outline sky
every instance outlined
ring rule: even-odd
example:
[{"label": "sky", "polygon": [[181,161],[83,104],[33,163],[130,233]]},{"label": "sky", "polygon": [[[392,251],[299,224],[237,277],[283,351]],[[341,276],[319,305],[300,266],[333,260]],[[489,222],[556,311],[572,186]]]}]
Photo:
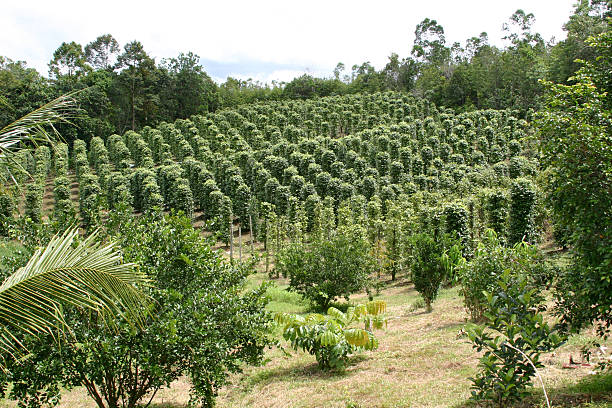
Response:
[{"label": "sky", "polygon": [[101,34],[111,33],[122,46],[137,39],[156,61],[190,51],[200,56],[205,71],[218,82],[229,76],[269,83],[273,80],[288,81],[305,73],[329,77],[338,62],[343,62],[347,68],[368,61],[378,69],[383,68],[393,51],[403,57],[410,55],[416,25],[425,18],[435,19],[444,29],[448,45],[487,32],[492,45],[504,46],[502,26],[518,8],[535,15],[534,31],[539,32],[547,42],[553,37],[558,41],[566,38],[562,26],[569,18],[576,0],[407,0],[387,1],[336,0],[224,1],[156,1],[106,0],[98,2],[84,0],[6,1],[0,14],[0,54],[15,60],[23,60],[46,76],[49,62],[54,51],[64,42],[76,41],[84,46]]}]

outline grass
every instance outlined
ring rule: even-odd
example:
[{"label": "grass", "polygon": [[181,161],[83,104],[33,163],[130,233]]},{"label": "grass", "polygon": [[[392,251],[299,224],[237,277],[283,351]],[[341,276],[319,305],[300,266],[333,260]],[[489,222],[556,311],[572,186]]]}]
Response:
[{"label": "grass", "polygon": [[[462,332],[467,318],[457,288],[442,290],[432,313],[424,313],[419,297],[412,285],[403,280],[386,284],[379,297],[388,303],[389,326],[386,330],[379,333],[380,347],[378,351],[356,355],[344,372],[321,372],[317,367],[314,357],[302,352],[290,350],[290,357],[277,348],[269,353],[270,362],[262,367],[249,368],[242,374],[233,376],[232,385],[224,388],[220,394],[218,401],[220,407],[456,407],[469,406],[470,384],[468,378],[476,373],[477,357]],[[612,388],[607,383],[611,377],[589,375],[587,367],[574,370],[563,370],[563,363],[567,362],[570,354],[578,356],[580,347],[593,337],[591,332],[571,338],[567,345],[545,357],[546,366],[542,373],[550,395],[556,407],[603,407],[612,405]],[[543,398],[540,390],[534,388],[533,397],[518,406],[542,407]],[[366,300],[365,295],[353,297],[355,302]],[[277,308],[281,303],[272,306]]]},{"label": "grass", "polygon": [[[387,328],[377,333],[380,343],[379,349],[374,352],[366,352],[353,356],[347,369],[337,372],[326,372],[319,370],[314,357],[306,353],[292,350],[285,342],[267,351],[267,363],[259,367],[246,367],[244,372],[230,377],[231,383],[221,390],[217,400],[218,406],[227,408],[266,407],[456,407],[475,406],[469,399],[471,382],[467,379],[477,372],[477,356],[463,332],[467,317],[457,288],[442,289],[431,313],[425,313],[422,301],[411,283],[404,278],[393,282],[387,281],[377,297],[387,302],[389,320]],[[569,370],[562,368],[572,355],[575,360],[580,360],[580,348],[597,338],[592,330],[572,337],[563,347],[544,356],[542,360],[546,367],[542,373],[549,397],[556,408],[568,407],[595,408],[612,407],[612,375],[590,375],[590,366]],[[269,312],[305,313],[311,311],[311,306],[298,295],[287,290],[287,280],[277,279],[267,290]],[[189,380],[181,379],[157,394],[152,406],[158,408],[186,408],[189,397]],[[78,388],[64,393],[60,408],[88,408],[96,406],[83,389]],[[516,407],[545,407],[541,389],[534,388],[531,397],[519,403]],[[259,266],[259,272],[251,276],[244,290],[253,289],[269,279]],[[365,294],[352,296],[351,302],[362,302],[368,300]],[[16,407],[14,402],[0,401],[0,408]],[[4,247],[0,244],[0,255]]]}]

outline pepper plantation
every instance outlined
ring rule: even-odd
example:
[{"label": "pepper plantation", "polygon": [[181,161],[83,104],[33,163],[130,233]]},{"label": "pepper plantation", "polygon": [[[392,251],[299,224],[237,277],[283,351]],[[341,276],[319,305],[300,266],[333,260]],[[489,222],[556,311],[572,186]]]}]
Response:
[{"label": "pepper plantation", "polygon": [[[518,112],[489,110],[458,113],[400,93],[387,93],[253,104],[116,135],[49,147],[44,145],[18,153],[17,159],[24,170],[2,196],[2,233],[23,243],[5,254],[5,265],[19,265],[52,234],[78,224],[88,233],[100,229],[118,240],[126,261],[139,263],[154,285],[144,288],[154,301],[152,318],[141,331],[118,319],[114,328],[76,307],[65,312],[74,332],[58,345],[48,336],[23,334],[31,362],[8,362],[6,376],[9,396],[28,406],[56,404],[69,388],[101,407],[130,406],[157,402],[155,394],[170,395],[175,384],[191,389],[184,400],[212,406],[219,391],[223,399],[245,397],[222,388],[228,382],[250,381],[257,367],[239,376],[245,364],[262,364],[268,352],[283,365],[278,346],[315,356],[321,371],[332,373],[316,381],[336,383],[354,369],[355,358],[375,359],[378,347],[389,369],[404,364],[388,355],[400,340],[392,326],[426,320],[435,325],[451,316],[449,328],[428,334],[473,360],[461,370],[472,374],[472,398],[504,405],[527,398],[535,403],[543,397],[529,387],[544,368],[539,357],[562,346],[568,335],[552,325],[553,314],[543,313],[565,258],[554,251],[539,250],[554,238],[564,243],[564,230],[556,227],[542,191],[543,173],[532,117],[520,118]],[[579,360],[578,343],[604,361],[608,356],[584,335],[566,346]],[[466,376],[451,388],[468,400],[470,381]],[[321,405],[350,403],[352,397],[334,395]],[[388,347],[386,330],[394,334]],[[387,406],[383,397],[373,405]],[[559,367],[565,362],[549,357]]]},{"label": "pepper plantation", "polygon": [[[229,79],[219,86],[204,72],[193,52],[156,65],[137,41],[127,44],[123,55],[109,33],[80,51],[84,61],[76,71],[62,53],[79,53],[79,44],[61,44],[50,65],[54,80],[41,79],[20,62],[0,58],[0,264],[0,408],[77,407],[119,408],[154,407],[608,407],[612,406],[612,122],[610,4],[587,0],[579,2],[565,27],[569,38],[554,46],[529,31],[534,16],[518,9],[509,21],[523,30],[504,38],[513,44],[503,49],[488,45],[486,32],[469,40],[461,60],[445,43],[443,27],[428,18],[417,26],[413,56],[400,61],[395,53],[380,73],[367,63],[353,66],[353,76],[339,79],[345,64],[338,64],[332,80],[305,76],[272,88]],[[17,91],[29,72],[32,100],[52,100],[37,108]],[[496,92],[467,91],[473,73]],[[529,67],[526,78],[511,76],[518,61]],[[483,61],[497,61],[505,69],[482,68]]]}]

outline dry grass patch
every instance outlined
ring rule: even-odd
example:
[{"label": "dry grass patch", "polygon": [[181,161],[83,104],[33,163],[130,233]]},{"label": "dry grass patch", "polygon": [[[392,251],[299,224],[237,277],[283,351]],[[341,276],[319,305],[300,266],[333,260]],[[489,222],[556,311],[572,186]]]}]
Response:
[{"label": "dry grass patch", "polygon": [[[388,328],[377,332],[381,345],[376,352],[366,352],[353,356],[346,370],[339,372],[326,372],[319,369],[313,356],[303,352],[288,349],[289,356],[281,348],[272,348],[267,353],[267,363],[260,367],[247,367],[242,374],[231,375],[231,384],[222,389],[217,401],[219,407],[235,408],[252,407],[271,408],[342,407],[454,407],[473,406],[468,400],[470,393],[470,382],[468,378],[476,373],[477,356],[463,332],[466,316],[457,288],[444,289],[433,305],[434,309],[430,314],[413,307],[419,296],[406,281],[400,280],[389,284],[378,296],[388,303]],[[612,377],[590,377],[588,367],[571,370],[562,369],[570,354],[578,361],[580,347],[595,335],[588,331],[579,336],[572,337],[564,347],[542,358],[547,366],[542,372],[548,393],[556,407],[569,407],[600,408],[612,406]],[[270,309],[294,312],[306,312],[310,308],[299,296],[286,291],[286,281],[279,280],[276,287],[269,290]],[[152,406],[157,408],[186,407],[189,397],[189,383],[185,378],[172,384],[171,388],[162,390],[155,397]],[[87,408],[95,406],[81,388],[64,394],[60,408]],[[541,390],[534,388],[533,398],[518,404],[519,407],[543,407]],[[251,276],[248,288],[254,287],[267,279],[264,272]],[[364,294],[354,297],[355,303],[368,298]],[[0,407],[15,407],[14,403],[0,402]]]}]

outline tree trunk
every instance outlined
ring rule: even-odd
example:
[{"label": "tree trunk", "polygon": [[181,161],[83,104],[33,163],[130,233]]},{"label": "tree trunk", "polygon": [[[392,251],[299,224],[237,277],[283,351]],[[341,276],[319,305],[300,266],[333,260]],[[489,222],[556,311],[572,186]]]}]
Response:
[{"label": "tree trunk", "polygon": [[132,80],[131,99],[131,105],[132,123],[132,130],[135,131],[135,79],[133,76]]}]

